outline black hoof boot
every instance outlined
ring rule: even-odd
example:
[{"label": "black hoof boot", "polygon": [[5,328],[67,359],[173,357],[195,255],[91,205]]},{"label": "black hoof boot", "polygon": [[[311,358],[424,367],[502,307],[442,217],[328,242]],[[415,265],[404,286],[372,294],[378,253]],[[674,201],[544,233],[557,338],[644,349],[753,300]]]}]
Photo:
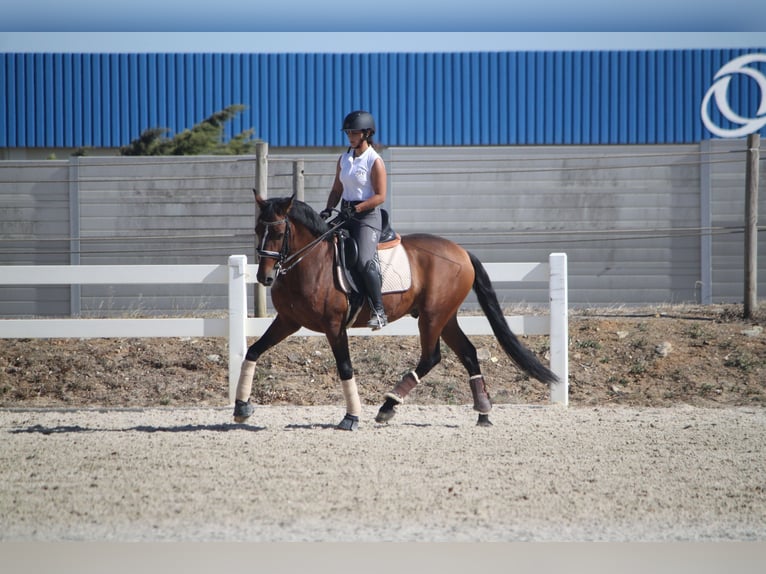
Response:
[{"label": "black hoof boot", "polygon": [[489,427],[493,426],[493,425],[489,419],[489,415],[487,414],[479,414],[477,424],[477,426],[482,427]]},{"label": "black hoof boot", "polygon": [[237,399],[235,402],[234,415],[234,421],[237,423],[242,423],[246,422],[253,413],[254,409],[253,405],[249,402],[242,401]]},{"label": "black hoof boot", "polygon": [[346,414],[342,420],[336,427],[337,430],[354,431],[358,429],[359,417],[354,415]]},{"label": "black hoof boot", "polygon": [[394,400],[390,398],[387,398],[382,406],[381,406],[375,419],[376,422],[381,423],[386,423],[392,419],[395,416],[396,412],[395,408],[398,403]]}]

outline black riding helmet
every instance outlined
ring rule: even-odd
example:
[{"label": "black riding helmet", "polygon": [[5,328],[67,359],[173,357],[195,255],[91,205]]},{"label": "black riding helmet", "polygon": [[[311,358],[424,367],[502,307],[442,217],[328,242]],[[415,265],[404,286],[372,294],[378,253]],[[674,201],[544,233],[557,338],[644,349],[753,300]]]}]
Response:
[{"label": "black riding helmet", "polygon": [[356,130],[369,131],[369,136],[372,136],[375,132],[375,122],[373,117],[368,111],[358,110],[349,113],[344,119],[343,124],[342,131],[351,130]]}]

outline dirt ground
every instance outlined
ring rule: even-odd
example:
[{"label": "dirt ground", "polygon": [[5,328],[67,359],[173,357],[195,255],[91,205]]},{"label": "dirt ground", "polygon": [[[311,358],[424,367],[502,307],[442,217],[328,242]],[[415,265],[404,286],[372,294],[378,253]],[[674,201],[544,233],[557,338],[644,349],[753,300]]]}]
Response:
[{"label": "dirt ground", "polygon": [[[225,344],[215,339],[70,340],[8,340],[0,342],[0,543],[60,541],[432,542],[607,541],[633,542],[766,541],[766,390],[766,341],[761,314],[756,321],[742,321],[735,306],[573,311],[570,323],[571,407],[550,406],[545,387],[520,375],[489,337],[475,338],[495,402],[491,428],[477,427],[464,372],[449,352],[387,425],[373,423],[383,393],[417,360],[417,342],[411,339],[352,337],[352,351],[364,404],[358,433],[333,430],[345,411],[331,356],[322,337],[289,339],[259,362],[253,399],[259,404],[247,424],[234,424],[227,396],[227,364]],[[545,358],[547,337],[529,337],[524,342]]]},{"label": "dirt ground", "polygon": [[[704,407],[743,406],[766,406],[766,310],[759,310],[753,320],[743,320],[741,305],[698,306],[685,305],[634,309],[622,308],[573,310],[570,319],[570,404],[662,407],[683,404]],[[98,339],[0,340],[0,407],[82,407],[224,406],[228,401],[228,355],[226,341],[214,338]],[[324,337],[292,337],[267,353],[258,362],[252,400],[262,405],[336,405],[342,409],[343,401],[332,355]],[[415,366],[419,355],[418,340],[413,337],[357,337],[351,337],[351,353],[364,405],[376,405],[401,375]],[[494,404],[536,404],[548,402],[548,388],[520,373],[492,337],[473,337]],[[443,359],[410,395],[408,403],[458,405],[471,403],[466,374],[452,352],[443,344]],[[548,337],[525,337],[523,341],[547,363]]]},{"label": "dirt ground", "polygon": [[341,414],[336,406],[261,406],[247,425],[231,423],[229,408],[71,409],[0,410],[0,541],[108,541],[389,542],[606,541],[624,542],[709,541],[766,541],[766,457],[766,409],[750,407],[704,409],[682,405],[671,408],[495,406],[492,429],[477,427],[471,406],[405,405],[388,425],[373,423],[375,407],[364,407],[359,432],[350,433],[333,430]]}]

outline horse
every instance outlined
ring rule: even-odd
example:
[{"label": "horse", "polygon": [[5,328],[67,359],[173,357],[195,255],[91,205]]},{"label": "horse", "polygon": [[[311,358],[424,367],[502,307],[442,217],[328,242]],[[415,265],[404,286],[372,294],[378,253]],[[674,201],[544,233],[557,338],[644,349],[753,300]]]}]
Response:
[{"label": "horse", "polygon": [[[333,353],[346,404],[346,414],[336,428],[343,430],[356,430],[362,410],[349,350],[348,327],[365,327],[370,315],[369,305],[365,304],[356,316],[349,318],[349,299],[345,291],[339,288],[334,268],[336,255],[335,234],[343,225],[341,216],[327,222],[309,205],[292,197],[264,199],[254,190],[259,210],[255,230],[259,243],[257,281],[271,290],[272,302],[277,314],[265,332],[248,348],[240,370],[234,408],[234,421],[245,423],[255,410],[250,398],[257,359],[268,350],[303,327],[324,334]],[[400,236],[411,270],[411,285],[406,291],[383,294],[384,307],[390,323],[408,314],[417,318],[420,343],[420,358],[415,368],[405,374],[384,397],[384,401],[375,418],[377,423],[388,423],[396,413],[396,408],[441,359],[440,338],[452,349],[467,372],[479,426],[492,426],[489,416],[492,406],[475,348],[459,326],[457,314],[462,303],[472,289],[502,348],[518,367],[529,376],[543,383],[552,384],[558,380],[555,374],[524,346],[509,328],[486,270],[478,258],[450,240],[431,234],[416,233]]]}]

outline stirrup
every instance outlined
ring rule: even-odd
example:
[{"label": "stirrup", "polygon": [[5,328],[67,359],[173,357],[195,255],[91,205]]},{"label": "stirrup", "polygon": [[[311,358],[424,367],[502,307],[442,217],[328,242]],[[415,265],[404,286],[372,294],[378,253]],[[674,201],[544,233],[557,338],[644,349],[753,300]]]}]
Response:
[{"label": "stirrup", "polygon": [[373,330],[378,330],[384,327],[388,324],[388,320],[384,311],[379,313],[373,309],[373,314],[367,324],[367,326]]}]

